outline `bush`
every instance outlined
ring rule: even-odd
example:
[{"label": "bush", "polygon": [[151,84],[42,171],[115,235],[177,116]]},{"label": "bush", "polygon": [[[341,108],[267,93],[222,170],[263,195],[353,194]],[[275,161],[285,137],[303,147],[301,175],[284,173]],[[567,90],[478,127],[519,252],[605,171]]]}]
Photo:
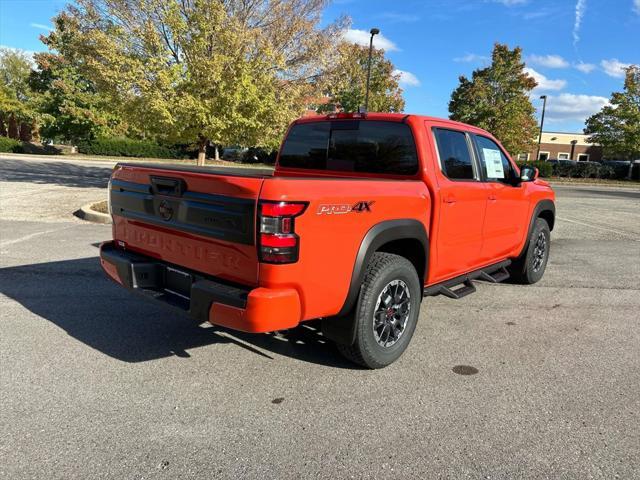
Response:
[{"label": "bush", "polygon": [[614,179],[626,179],[626,172],[622,175],[622,170],[618,170],[611,165],[604,164],[596,162],[578,162],[569,173],[569,176],[576,178],[591,178]]},{"label": "bush", "polygon": [[517,162],[518,167],[520,168],[525,165],[536,167],[539,171],[540,177],[545,178],[551,177],[553,173],[553,165],[547,162],[543,161],[536,161],[532,162]]},{"label": "bush", "polygon": [[161,145],[148,141],[123,138],[100,138],[78,145],[78,151],[83,154],[113,156],[139,157],[156,158],[181,158],[182,156],[178,149]]},{"label": "bush", "polygon": [[22,143],[19,141],[8,137],[0,136],[0,152],[9,153],[22,153]]}]

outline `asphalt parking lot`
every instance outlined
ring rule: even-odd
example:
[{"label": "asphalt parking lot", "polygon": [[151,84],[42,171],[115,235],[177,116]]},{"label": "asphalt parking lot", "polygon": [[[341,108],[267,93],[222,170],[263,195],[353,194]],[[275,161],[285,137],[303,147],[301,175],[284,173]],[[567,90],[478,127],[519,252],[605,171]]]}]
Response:
[{"label": "asphalt parking lot", "polygon": [[[380,371],[359,370],[343,360],[312,326],[278,334],[247,335],[193,323],[187,318],[130,294],[106,280],[97,263],[97,243],[110,237],[110,226],[85,223],[70,214],[83,203],[103,198],[110,167],[101,163],[0,159],[0,423],[0,479],[290,478],[448,478],[499,479],[538,478],[586,479],[638,478],[640,464],[640,191],[591,187],[558,187],[558,220],[552,236],[551,260],[544,279],[534,287],[480,284],[477,293],[458,301],[438,297],[425,299],[411,347],[397,363]],[[475,375],[459,375],[452,370],[461,364],[478,369]]]}]

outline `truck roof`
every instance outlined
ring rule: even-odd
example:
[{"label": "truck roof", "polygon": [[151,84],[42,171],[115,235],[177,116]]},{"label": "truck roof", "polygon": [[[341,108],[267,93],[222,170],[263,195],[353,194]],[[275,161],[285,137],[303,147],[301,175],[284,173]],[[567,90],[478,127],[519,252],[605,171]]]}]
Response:
[{"label": "truck roof", "polygon": [[384,121],[401,122],[405,121],[409,118],[438,123],[441,124],[447,124],[451,126],[485,133],[489,133],[482,129],[465,123],[455,121],[448,119],[430,116],[407,113],[392,113],[370,112],[365,114],[359,113],[335,113],[324,115],[312,115],[298,119],[293,123],[306,123],[338,119],[359,119]]}]

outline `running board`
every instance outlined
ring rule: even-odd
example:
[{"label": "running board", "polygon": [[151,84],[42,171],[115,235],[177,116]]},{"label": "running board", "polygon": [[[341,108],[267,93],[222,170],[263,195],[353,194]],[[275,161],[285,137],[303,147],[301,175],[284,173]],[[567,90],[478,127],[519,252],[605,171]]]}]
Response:
[{"label": "running board", "polygon": [[460,299],[476,291],[473,280],[482,280],[493,283],[499,283],[509,278],[509,274],[506,269],[511,263],[510,259],[504,261],[440,283],[423,288],[423,296],[432,296],[443,295],[453,299]]}]

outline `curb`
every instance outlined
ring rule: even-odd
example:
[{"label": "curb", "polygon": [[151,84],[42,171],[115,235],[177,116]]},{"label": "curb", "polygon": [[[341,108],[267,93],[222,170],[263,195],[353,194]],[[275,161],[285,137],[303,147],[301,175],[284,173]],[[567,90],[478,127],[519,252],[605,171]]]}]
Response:
[{"label": "curb", "polygon": [[110,215],[95,211],[91,208],[93,204],[98,202],[93,202],[88,204],[84,205],[72,214],[83,220],[95,223],[106,224],[111,224],[112,220]]}]

